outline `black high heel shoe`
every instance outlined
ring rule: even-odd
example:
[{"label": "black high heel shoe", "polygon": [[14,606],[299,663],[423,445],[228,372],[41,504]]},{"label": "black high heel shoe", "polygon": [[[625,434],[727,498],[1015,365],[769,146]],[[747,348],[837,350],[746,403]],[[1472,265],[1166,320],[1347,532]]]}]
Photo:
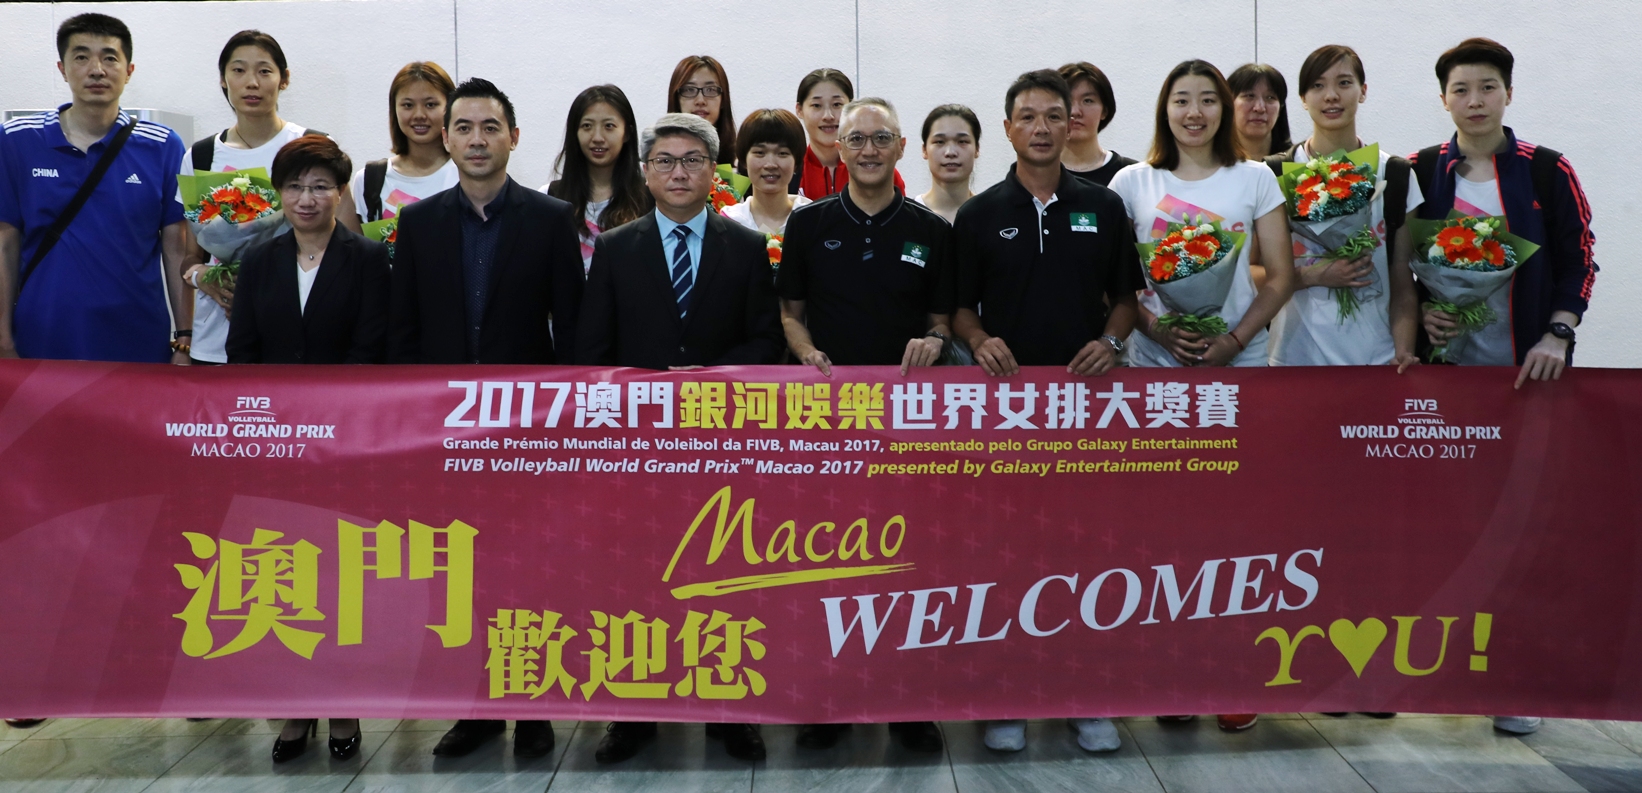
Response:
[{"label": "black high heel shoe", "polygon": [[311,720],[307,728],[299,738],[291,740],[276,739],[272,752],[273,763],[283,763],[302,755],[306,750],[310,735],[317,736],[317,719]]},{"label": "black high heel shoe", "polygon": [[361,730],[356,723],[355,733],[350,737],[345,739],[340,739],[334,736],[328,738],[329,751],[333,759],[340,761],[345,761],[357,755],[361,744]]}]

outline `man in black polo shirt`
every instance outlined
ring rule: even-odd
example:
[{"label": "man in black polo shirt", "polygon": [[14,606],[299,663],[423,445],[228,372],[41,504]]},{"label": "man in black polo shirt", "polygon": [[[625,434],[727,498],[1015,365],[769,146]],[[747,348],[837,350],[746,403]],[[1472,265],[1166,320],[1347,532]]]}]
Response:
[{"label": "man in black polo shirt", "polygon": [[907,197],[894,186],[895,167],[906,148],[896,112],[886,100],[866,97],[846,105],[839,132],[842,156],[852,177],[844,191],[796,210],[788,221],[777,285],[787,343],[799,360],[830,377],[832,365],[901,365],[901,370],[935,363],[950,333],[949,322],[954,300],[954,279],[949,260],[951,228],[942,217]]},{"label": "man in black polo shirt", "polygon": [[[850,102],[842,111],[838,140],[851,179],[843,191],[796,210],[788,219],[777,283],[784,329],[789,346],[801,361],[831,377],[831,365],[900,365],[903,376],[910,367],[934,364],[946,342],[953,303],[953,282],[949,258],[951,228],[941,216],[905,196],[894,184],[895,168],[906,145],[894,107],[883,99],[865,98]],[[932,722],[891,723],[890,728],[908,750],[935,752],[943,748],[941,733]],[[804,724],[797,738],[798,746],[819,749],[834,745],[847,724]]]},{"label": "man in black polo shirt", "polygon": [[1133,233],[1120,197],[1106,188],[1077,179],[1063,169],[1059,159],[1066,140],[1070,89],[1054,70],[1041,70],[1021,75],[1006,93],[1006,133],[1018,156],[1004,180],[972,198],[958,212],[953,230],[957,271],[957,312],[954,331],[971,345],[977,361],[989,375],[1013,375],[1021,365],[1065,365],[1073,374],[1101,375],[1117,364],[1137,316],[1136,291],[1145,287]]},{"label": "man in black polo shirt", "polygon": [[[1080,179],[1063,170],[1060,159],[1066,139],[1070,90],[1056,71],[1042,70],[1021,75],[1006,94],[1006,133],[1018,157],[1004,180],[972,198],[959,209],[954,226],[954,247],[958,273],[956,333],[971,345],[977,360],[989,375],[1014,375],[1022,365],[1061,365],[1079,375],[1102,375],[1116,365],[1137,316],[1136,291],[1144,285],[1134,236],[1121,199],[1109,189]],[[1110,751],[1120,747],[1120,737],[1109,719],[1073,719],[1080,746],[1089,751]],[[993,750],[1017,751],[1025,747],[1025,721],[989,721],[984,742]]]}]

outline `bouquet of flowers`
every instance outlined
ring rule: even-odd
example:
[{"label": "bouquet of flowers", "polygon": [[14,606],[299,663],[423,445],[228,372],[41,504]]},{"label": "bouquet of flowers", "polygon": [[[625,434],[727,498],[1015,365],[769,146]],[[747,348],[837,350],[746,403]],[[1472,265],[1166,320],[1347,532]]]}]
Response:
[{"label": "bouquet of flowers", "polygon": [[730,164],[718,164],[715,169],[712,186],[709,196],[709,202],[713,212],[721,212],[725,207],[740,203],[751,186],[750,178],[737,173]]},{"label": "bouquet of flowers", "polygon": [[[1373,251],[1381,243],[1372,228],[1372,202],[1377,189],[1379,146],[1375,144],[1350,152],[1341,151],[1304,162],[1285,162],[1279,183],[1287,203],[1291,231],[1325,253],[1309,258],[1351,260]],[[1330,290],[1338,305],[1340,323],[1355,316],[1364,298],[1378,297],[1378,285],[1361,288],[1375,291],[1368,295],[1359,295],[1356,288],[1334,288]]]},{"label": "bouquet of flowers", "polygon": [[262,168],[227,173],[201,172],[178,175],[179,189],[185,208],[185,218],[201,247],[222,263],[206,272],[200,279],[205,284],[222,284],[236,276],[239,261],[245,250],[276,235],[285,225],[280,198]]},{"label": "bouquet of flowers", "polygon": [[404,205],[394,206],[394,217],[362,224],[361,233],[369,239],[384,243],[388,250],[390,265],[394,257],[397,234],[398,216]]},{"label": "bouquet of flowers", "polygon": [[1423,307],[1456,316],[1461,334],[1441,347],[1434,347],[1430,355],[1431,360],[1456,360],[1460,349],[1469,335],[1500,319],[1485,303],[1493,294],[1511,282],[1515,269],[1538,250],[1538,245],[1504,231],[1507,221],[1501,217],[1469,217],[1453,211],[1447,220],[1411,220],[1410,229],[1416,248],[1410,263],[1415,274],[1434,297]]},{"label": "bouquet of flowers", "polygon": [[1138,247],[1145,266],[1148,283],[1169,309],[1169,313],[1158,318],[1157,325],[1208,336],[1224,335],[1228,330],[1227,322],[1217,315],[1229,293],[1238,253],[1246,238],[1244,234],[1227,231],[1219,225],[1200,218],[1193,222],[1168,224],[1163,238],[1154,243],[1139,243]]},{"label": "bouquet of flowers", "polygon": [[778,270],[781,262],[783,240],[785,234],[777,233],[772,234],[766,234],[766,241],[767,252],[772,270]]}]

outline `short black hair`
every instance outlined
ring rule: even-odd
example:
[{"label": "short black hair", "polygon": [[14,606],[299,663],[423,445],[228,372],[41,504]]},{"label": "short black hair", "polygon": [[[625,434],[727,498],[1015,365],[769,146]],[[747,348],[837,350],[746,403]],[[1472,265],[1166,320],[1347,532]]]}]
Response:
[{"label": "short black hair", "polygon": [[276,190],[282,190],[288,182],[294,181],[311,169],[317,168],[328,171],[339,188],[347,184],[353,171],[351,160],[331,138],[317,133],[309,133],[288,142],[277,152],[271,166],[271,182]]},{"label": "short black hair", "polygon": [[1454,67],[1461,65],[1487,65],[1495,67],[1500,73],[1505,87],[1511,89],[1514,57],[1508,48],[1496,41],[1481,37],[1472,37],[1441,54],[1435,68],[1441,89],[1445,92],[1450,73]]},{"label": "short black hair", "polygon": [[63,22],[58,29],[56,42],[60,61],[65,59],[69,40],[73,35],[82,34],[104,37],[113,37],[119,39],[127,62],[131,61],[133,54],[132,36],[128,27],[121,20],[108,15],[97,13],[85,13],[71,17]]},{"label": "short black hair", "polygon": [[[288,60],[276,39],[269,34],[255,29],[247,29],[235,33],[225,44],[219,55],[218,67],[219,77],[226,78],[226,72],[235,51],[243,47],[256,47],[266,52],[279,70],[281,86],[289,79]],[[221,90],[225,98],[233,106],[226,84],[222,84]]]},{"label": "short black hair", "polygon": [[981,137],[981,124],[974,111],[962,104],[944,104],[932,109],[923,122],[921,133],[921,142],[927,144],[932,131],[933,124],[938,120],[945,117],[958,117],[967,123],[971,128],[975,143],[979,145]]},{"label": "short black hair", "polygon": [[445,112],[444,126],[448,129],[452,120],[452,112],[456,101],[463,98],[488,98],[496,100],[502,105],[509,131],[517,127],[514,106],[505,94],[495,85],[489,81],[481,78],[469,78],[456,87],[448,96]]},{"label": "short black hair", "polygon": [[1018,95],[1028,90],[1039,89],[1058,95],[1062,99],[1064,108],[1069,112],[1071,105],[1071,95],[1068,83],[1055,69],[1040,69],[1022,74],[1011,84],[1006,94],[1006,118],[1012,118],[1014,103]]},{"label": "short black hair", "polygon": [[1097,125],[1097,133],[1104,130],[1115,116],[1116,106],[1115,94],[1109,79],[1101,69],[1088,62],[1075,62],[1063,65],[1058,71],[1071,87],[1080,81],[1089,81],[1101,99],[1103,110],[1103,114]]}]

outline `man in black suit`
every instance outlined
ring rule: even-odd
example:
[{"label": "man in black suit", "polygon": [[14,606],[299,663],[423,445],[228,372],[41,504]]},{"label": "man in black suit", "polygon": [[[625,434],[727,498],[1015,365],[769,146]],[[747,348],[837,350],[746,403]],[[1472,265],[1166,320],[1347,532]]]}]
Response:
[{"label": "man in black suit", "polygon": [[[493,83],[475,77],[462,83],[448,98],[443,136],[460,175],[458,186],[408,206],[400,213],[391,291],[388,350],[390,363],[555,364],[555,347],[570,352],[582,282],[580,251],[570,204],[523,187],[508,177],[505,167],[519,137],[513,105]],[[433,754],[462,757],[505,730],[505,720],[461,720],[442,737]],[[518,721],[514,746],[515,756],[538,757],[551,753],[555,738],[549,721]]]},{"label": "man in black suit", "polygon": [[[608,365],[663,369],[684,369],[716,365],[775,363],[783,348],[778,309],[764,237],[709,210],[707,201],[720,142],[713,126],[696,115],[668,113],[640,135],[640,148],[647,184],[657,204],[653,212],[597,237],[577,333],[577,362],[584,365]],[[613,722],[595,752],[599,763],[614,763],[629,759],[657,734],[655,722]],[[708,724],[707,737],[723,739],[728,755],[755,762],[766,757],[761,733],[751,724]]]},{"label": "man in black suit", "polygon": [[697,116],[669,113],[641,134],[640,145],[647,185],[655,199],[656,210],[597,237],[581,308],[576,357],[577,363],[663,369],[776,363],[783,347],[778,305],[764,237],[711,211],[707,203],[718,144],[716,130]]},{"label": "man in black suit", "polygon": [[390,363],[550,364],[569,361],[582,287],[580,252],[571,205],[515,183],[506,172],[508,158],[520,139],[512,103],[493,83],[474,77],[457,88],[447,101],[444,139],[459,172],[459,186],[405,207],[400,214],[392,283],[388,358]]}]

